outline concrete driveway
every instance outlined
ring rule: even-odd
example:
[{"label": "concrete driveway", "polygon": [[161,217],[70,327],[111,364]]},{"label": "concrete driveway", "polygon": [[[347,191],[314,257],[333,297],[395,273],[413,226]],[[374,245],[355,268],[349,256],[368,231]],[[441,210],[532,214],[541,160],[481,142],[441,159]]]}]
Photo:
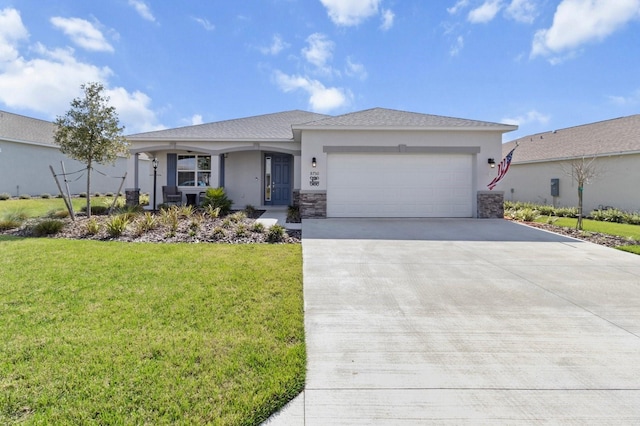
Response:
[{"label": "concrete driveway", "polygon": [[459,220],[455,219],[403,220],[304,220],[303,235],[305,318],[308,359],[306,392],[267,423],[291,425],[469,423],[529,423],[534,422],[623,424],[640,422],[640,257],[502,220]]}]

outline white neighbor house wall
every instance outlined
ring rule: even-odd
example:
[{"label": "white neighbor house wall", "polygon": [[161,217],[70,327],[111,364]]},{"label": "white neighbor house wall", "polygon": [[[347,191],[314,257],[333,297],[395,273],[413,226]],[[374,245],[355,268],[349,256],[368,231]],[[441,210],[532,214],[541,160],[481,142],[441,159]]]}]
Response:
[{"label": "white neighbor house wall", "polygon": [[[507,174],[497,188],[504,191],[504,197],[506,201],[519,201],[553,205],[560,207],[578,206],[578,191],[576,182],[563,171],[559,161],[520,164],[512,164]],[[600,206],[609,206],[627,211],[640,211],[640,154],[628,154],[605,157],[597,157],[596,162],[600,174],[584,187],[583,198],[584,210],[586,214]],[[559,197],[552,197],[550,193],[550,182],[552,178],[559,178]],[[566,163],[565,168],[570,169],[570,164]]]},{"label": "white neighbor house wall", "polygon": [[[327,131],[305,129],[302,134],[303,139],[301,164],[302,170],[301,191],[327,191],[327,155],[324,151],[325,146],[384,146],[397,147],[401,145],[427,147],[478,147],[481,151],[475,155],[473,188],[478,191],[487,189],[486,185],[492,180],[498,168],[491,169],[487,162],[488,158],[493,158],[499,163],[501,154],[501,141],[502,133],[497,131],[457,131],[373,130],[362,131],[356,130]],[[311,173],[317,173],[319,178],[319,186],[310,186],[310,179]],[[314,169],[310,162],[314,156],[317,161],[317,165]]]},{"label": "white neighbor house wall", "polygon": [[[53,166],[57,174],[61,173],[61,161],[64,161],[66,172],[73,172],[85,168],[85,165],[62,154],[57,146],[35,143],[0,140],[0,193],[8,193],[13,196],[17,196],[25,194],[36,196],[46,193],[56,196],[59,192],[48,165]],[[110,176],[121,176],[128,170],[127,179],[122,189],[133,186],[134,180],[133,168],[129,171],[126,158],[118,158],[114,166],[95,164],[94,168]],[[91,189],[92,193],[116,192],[122,180],[106,177],[94,171],[91,178]],[[68,177],[71,194],[86,192],[86,173],[79,179],[80,173]],[[64,181],[60,180],[62,186]]]}]

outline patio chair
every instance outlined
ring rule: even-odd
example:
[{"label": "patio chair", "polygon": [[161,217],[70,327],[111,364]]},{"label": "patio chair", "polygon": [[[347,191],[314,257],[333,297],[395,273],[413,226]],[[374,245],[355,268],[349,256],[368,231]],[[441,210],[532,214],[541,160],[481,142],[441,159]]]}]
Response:
[{"label": "patio chair", "polygon": [[168,205],[173,204],[182,204],[182,192],[178,190],[178,186],[163,186],[162,188],[163,198],[163,202]]}]

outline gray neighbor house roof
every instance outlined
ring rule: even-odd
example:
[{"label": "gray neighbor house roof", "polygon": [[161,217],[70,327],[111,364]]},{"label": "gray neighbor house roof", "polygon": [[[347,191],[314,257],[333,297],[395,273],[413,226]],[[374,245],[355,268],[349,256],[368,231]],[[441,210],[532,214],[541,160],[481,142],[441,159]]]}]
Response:
[{"label": "gray neighbor house roof", "polygon": [[159,140],[219,140],[223,141],[234,140],[252,141],[257,140],[272,140],[291,141],[299,130],[308,129],[324,130],[333,129],[381,129],[394,130],[398,129],[443,130],[476,130],[509,131],[517,129],[518,126],[409,112],[380,108],[366,110],[337,116],[332,116],[298,110],[289,111],[177,128],[130,135],[126,137],[132,141]]},{"label": "gray neighbor house roof", "polygon": [[55,124],[51,122],[2,111],[0,111],[0,140],[15,142],[48,145],[55,145],[54,140]]},{"label": "gray neighbor house roof", "polygon": [[526,136],[503,144],[503,157],[518,143],[518,148],[514,151],[512,164],[551,161],[582,157],[604,156],[640,153],[640,114],[593,123]]}]

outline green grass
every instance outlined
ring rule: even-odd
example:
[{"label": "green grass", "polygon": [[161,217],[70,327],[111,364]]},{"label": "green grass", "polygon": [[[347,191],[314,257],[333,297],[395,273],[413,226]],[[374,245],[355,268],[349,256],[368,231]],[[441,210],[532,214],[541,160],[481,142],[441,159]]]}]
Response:
[{"label": "green grass", "polygon": [[621,246],[617,247],[617,249],[628,252],[640,255],[640,245],[630,245],[628,246]]},{"label": "green grass", "polygon": [[[28,218],[42,217],[46,215],[51,211],[60,210],[67,210],[63,198],[51,198],[47,199],[39,198],[33,198],[31,199],[13,199],[0,201],[0,217],[13,212],[18,211],[25,214]],[[79,212],[84,207],[86,207],[86,198],[72,198],[72,202],[75,212]],[[105,200],[113,200],[113,198],[99,197],[92,197],[91,201],[92,205],[105,205]]]},{"label": "green grass", "polygon": [[0,424],[258,424],[303,389],[305,369],[301,256],[300,245],[234,245],[114,243],[49,239],[24,239],[0,236]]},{"label": "green grass", "polygon": [[[583,231],[592,232],[596,232],[629,238],[636,240],[640,240],[640,226],[634,225],[624,224],[583,219]],[[577,219],[569,218],[558,218],[553,224],[557,226],[575,228]],[[537,222],[546,223],[548,216],[542,216],[536,220]]]}]

